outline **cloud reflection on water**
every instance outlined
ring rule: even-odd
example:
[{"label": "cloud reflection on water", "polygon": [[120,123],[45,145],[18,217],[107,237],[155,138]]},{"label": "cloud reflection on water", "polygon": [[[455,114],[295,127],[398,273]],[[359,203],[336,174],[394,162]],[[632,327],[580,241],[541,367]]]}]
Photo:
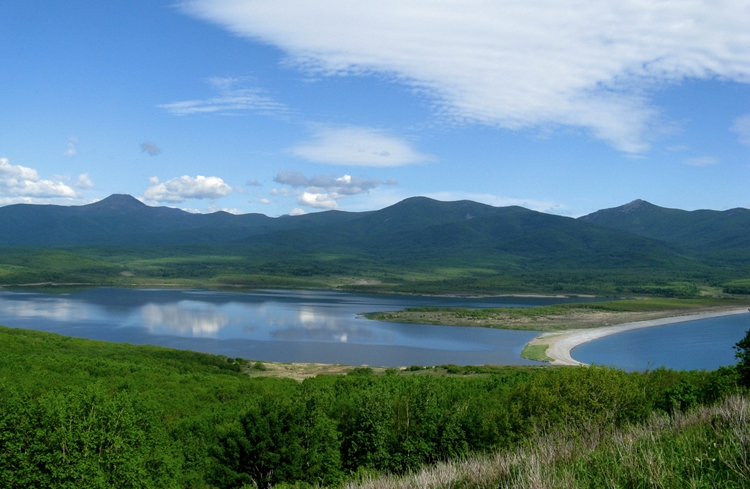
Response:
[{"label": "cloud reflection on water", "polygon": [[43,318],[52,319],[58,321],[81,321],[89,318],[88,308],[80,307],[76,302],[66,298],[57,299],[35,300],[33,301],[0,299],[0,307],[6,314],[24,318]]},{"label": "cloud reflection on water", "polygon": [[221,311],[216,307],[205,303],[193,301],[182,301],[172,304],[148,304],[140,308],[144,324],[151,332],[159,331],[159,332],[187,334],[194,336],[215,336],[225,326],[230,322],[229,316]]},{"label": "cloud reflection on water", "polygon": [[325,311],[320,311],[313,307],[302,306],[299,310],[296,318],[290,320],[291,325],[271,332],[271,336],[276,340],[291,341],[306,340],[310,341],[357,342],[372,342],[377,339],[373,329],[365,326],[353,325],[346,321],[340,321],[340,318]]},{"label": "cloud reflection on water", "polygon": [[363,311],[392,310],[414,305],[493,306],[499,304],[468,299],[399,298],[314,291],[260,291],[256,293],[232,293],[200,290],[122,289],[99,288],[66,294],[32,293],[0,290],[0,323],[8,326],[52,331],[73,336],[158,345],[273,361],[303,361],[396,366],[417,363],[428,365],[443,363],[530,363],[519,358],[517,351],[537,333],[529,332],[398,324],[357,319],[357,314]]}]

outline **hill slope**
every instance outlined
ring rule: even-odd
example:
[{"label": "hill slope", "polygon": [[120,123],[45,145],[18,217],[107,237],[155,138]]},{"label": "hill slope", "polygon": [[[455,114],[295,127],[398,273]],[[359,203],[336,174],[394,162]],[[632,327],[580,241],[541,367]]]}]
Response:
[{"label": "hill slope", "polygon": [[260,214],[234,215],[222,212],[202,215],[164,207],[150,207],[127,195],[114,195],[99,202],[82,206],[11,205],[0,209],[0,283],[74,282],[101,283],[208,283],[262,286],[342,286],[360,282],[389,284],[387,290],[404,292],[452,290],[513,291],[576,291],[582,293],[618,293],[622,291],[672,294],[697,293],[696,283],[722,283],[746,279],[750,260],[750,227],[744,224],[750,212],[742,209],[723,212],[664,209],[641,201],[576,219],[532,211],[521,207],[495,207],[470,201],[442,202],[423,197],[411,198],[380,210],[360,213],[333,211],[273,218]]},{"label": "hill slope", "polygon": [[280,229],[294,229],[347,220],[352,217],[352,213],[330,211],[292,219],[274,219],[261,214],[234,215],[222,211],[209,214],[193,214],[174,208],[148,206],[128,195],[113,195],[96,203],[79,206],[65,206],[20,204],[0,207],[0,246],[34,246],[107,245],[111,246],[134,245],[168,245],[228,243],[254,235]]},{"label": "hill slope", "polygon": [[245,250],[263,256],[320,255],[342,255],[372,260],[378,263],[411,266],[422,264],[439,264],[463,267],[504,265],[508,270],[544,267],[557,269],[574,267],[614,269],[626,267],[673,267],[675,263],[693,267],[694,262],[679,255],[671,245],[615,230],[610,230],[575,219],[541,213],[518,207],[494,207],[469,201],[442,202],[418,196],[346,221],[303,228],[276,229],[235,242]]},{"label": "hill slope", "polygon": [[750,209],[738,208],[721,211],[705,210],[687,211],[660,207],[641,200],[637,200],[628,204],[614,208],[601,210],[580,218],[583,221],[645,237],[655,239],[675,245],[692,254],[719,261],[748,261],[750,249]]}]

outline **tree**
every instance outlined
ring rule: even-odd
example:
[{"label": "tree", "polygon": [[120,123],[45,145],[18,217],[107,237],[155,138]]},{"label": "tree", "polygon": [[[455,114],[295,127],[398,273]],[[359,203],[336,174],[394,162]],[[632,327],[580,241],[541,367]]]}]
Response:
[{"label": "tree", "polygon": [[36,398],[0,387],[0,486],[4,488],[131,488],[176,487],[177,462],[172,456],[169,440],[161,424],[150,421],[155,417],[154,410],[126,392],[111,394],[101,385],[91,384],[82,388],[49,392]]},{"label": "tree", "polygon": [[244,485],[252,485],[260,489],[266,489],[278,483],[306,482],[313,485],[330,484],[336,483],[340,472],[339,445],[334,422],[322,412],[299,401],[294,401],[282,395],[266,395],[237,418],[219,427],[218,444],[215,448],[214,457],[218,463],[212,482],[220,487],[238,487]]},{"label": "tree", "polygon": [[735,356],[738,360],[737,369],[739,376],[739,384],[750,388],[750,330],[748,330],[745,337],[742,340],[735,344],[734,348],[736,351]]}]

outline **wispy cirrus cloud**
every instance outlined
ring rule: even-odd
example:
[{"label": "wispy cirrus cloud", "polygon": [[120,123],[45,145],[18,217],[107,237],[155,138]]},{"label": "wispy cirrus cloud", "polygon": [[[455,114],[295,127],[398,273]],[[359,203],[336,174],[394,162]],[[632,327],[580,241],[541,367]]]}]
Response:
[{"label": "wispy cirrus cloud", "polygon": [[[303,173],[292,171],[280,171],[274,179],[275,182],[286,185],[298,190],[297,201],[299,205],[309,207],[321,209],[337,209],[339,200],[351,196],[366,193],[382,184],[389,185],[397,185],[396,181],[392,179],[384,182],[376,178],[363,178],[344,175],[340,177],[333,175],[306,177]],[[284,194],[285,189],[273,190],[272,195]]]},{"label": "wispy cirrus cloud", "polygon": [[158,106],[175,115],[184,116],[195,114],[227,114],[251,111],[272,114],[287,112],[286,106],[265,95],[261,89],[254,87],[246,87],[246,80],[241,78],[225,77],[214,77],[207,80],[209,84],[219,95],[206,99],[190,100],[167,103]]},{"label": "wispy cirrus cloud", "polygon": [[731,125],[730,130],[738,136],[738,140],[741,144],[750,146],[750,114],[746,114],[735,119]]},{"label": "wispy cirrus cloud", "polygon": [[421,153],[414,149],[406,141],[387,134],[383,131],[365,127],[343,127],[341,128],[326,128],[318,129],[310,140],[301,143],[289,149],[292,154],[301,158],[314,162],[335,165],[343,165],[381,167],[400,166],[431,161],[434,157]]},{"label": "wispy cirrus cloud", "polygon": [[161,183],[158,178],[154,176],[149,179],[150,185],[143,194],[142,199],[160,202],[179,203],[189,199],[217,199],[229,195],[233,189],[220,178],[215,176],[206,177],[198,174],[195,178],[185,175]]},{"label": "wispy cirrus cloud", "polygon": [[700,167],[711,166],[719,164],[720,162],[719,158],[712,156],[703,156],[705,157],[688,158],[683,160],[686,165]]},{"label": "wispy cirrus cloud", "polygon": [[68,142],[67,149],[64,153],[64,156],[68,157],[72,157],[73,156],[77,153],[77,149],[78,139],[73,137],[72,137],[68,139]]},{"label": "wispy cirrus cloud", "polygon": [[381,74],[417,89],[433,100],[440,114],[455,121],[490,125],[511,129],[565,126],[582,128],[621,151],[641,154],[649,149],[649,133],[660,124],[659,110],[649,98],[652,89],[687,79],[716,79],[750,83],[750,30],[746,21],[750,16],[750,4],[743,0],[726,0],[718,3],[707,0],[666,1],[622,0],[614,3],[579,0],[481,0],[465,1],[383,0],[377,2],[354,0],[185,0],[180,6],[185,13],[220,25],[236,35],[275,46],[286,52],[290,64],[324,76],[341,76]]}]

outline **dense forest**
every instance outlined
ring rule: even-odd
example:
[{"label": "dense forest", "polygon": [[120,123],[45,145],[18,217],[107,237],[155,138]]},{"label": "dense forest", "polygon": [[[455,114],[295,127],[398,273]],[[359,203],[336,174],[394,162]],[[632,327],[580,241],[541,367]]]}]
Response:
[{"label": "dense forest", "polygon": [[259,214],[233,215],[221,212],[199,216],[167,207],[150,207],[127,195],[117,195],[83,206],[10,205],[0,208],[0,285],[55,283],[119,286],[148,285],[277,288],[321,287],[363,292],[428,294],[452,292],[493,294],[541,292],[547,293],[692,297],[704,294],[747,294],[750,290],[750,210],[688,211],[661,208],[641,201],[576,219],[537,212],[519,207],[494,207],[470,201],[442,202],[422,197],[410,198],[381,210],[355,213],[334,211],[273,218]]},{"label": "dense forest", "polygon": [[[299,382],[289,379],[248,376],[247,371],[263,371],[263,363],[170,349],[99,342],[19,329],[0,328],[0,479],[3,487],[144,487],[223,488],[289,486],[334,486],[371,479],[378,474],[410,474],[432,464],[518,449],[543,432],[558,430],[625,430],[648,423],[656,413],[672,415],[718,402],[728,395],[743,394],[743,369],[728,366],[712,372],[659,370],[629,373],[614,368],[416,367],[375,375],[370,368],[358,368],[343,376],[322,375]],[[744,476],[727,469],[722,480],[739,488]]]}]

